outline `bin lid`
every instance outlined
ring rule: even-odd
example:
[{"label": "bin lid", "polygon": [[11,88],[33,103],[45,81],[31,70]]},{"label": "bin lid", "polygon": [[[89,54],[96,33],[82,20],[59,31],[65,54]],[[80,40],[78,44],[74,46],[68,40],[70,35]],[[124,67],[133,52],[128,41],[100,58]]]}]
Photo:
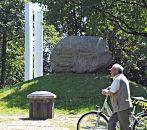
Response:
[{"label": "bin lid", "polygon": [[56,98],[56,95],[48,91],[37,91],[33,92],[28,95],[27,94],[27,98],[48,98],[49,99]]}]

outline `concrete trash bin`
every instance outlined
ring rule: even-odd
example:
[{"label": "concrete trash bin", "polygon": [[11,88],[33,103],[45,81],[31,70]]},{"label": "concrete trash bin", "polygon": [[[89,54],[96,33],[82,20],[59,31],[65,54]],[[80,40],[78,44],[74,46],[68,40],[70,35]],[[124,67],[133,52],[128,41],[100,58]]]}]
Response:
[{"label": "concrete trash bin", "polygon": [[40,120],[41,118],[41,120],[44,119],[49,119],[47,118],[52,119],[54,116],[54,98],[56,98],[56,95],[50,92],[46,91],[36,91],[34,92],[33,92],[28,95],[27,96],[28,100],[29,98],[29,118],[32,119]]}]

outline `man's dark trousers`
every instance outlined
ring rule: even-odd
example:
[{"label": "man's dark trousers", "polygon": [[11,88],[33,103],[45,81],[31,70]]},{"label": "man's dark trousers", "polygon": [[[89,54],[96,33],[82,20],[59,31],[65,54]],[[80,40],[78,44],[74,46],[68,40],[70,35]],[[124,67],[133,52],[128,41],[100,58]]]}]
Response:
[{"label": "man's dark trousers", "polygon": [[130,109],[126,109],[128,110],[125,110],[113,113],[108,122],[108,130],[116,130],[116,125],[119,120],[120,130],[130,130],[129,125],[129,119],[130,113]]}]

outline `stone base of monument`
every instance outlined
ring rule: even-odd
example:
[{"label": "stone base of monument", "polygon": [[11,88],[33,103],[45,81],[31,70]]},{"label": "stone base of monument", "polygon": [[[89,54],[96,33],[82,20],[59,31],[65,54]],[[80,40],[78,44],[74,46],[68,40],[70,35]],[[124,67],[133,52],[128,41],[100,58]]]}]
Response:
[{"label": "stone base of monument", "polygon": [[28,100],[29,98],[29,118],[32,119],[37,120],[52,119],[54,116],[54,98],[56,98],[56,95],[50,92],[46,91],[37,91],[32,93],[28,95],[27,96]]}]

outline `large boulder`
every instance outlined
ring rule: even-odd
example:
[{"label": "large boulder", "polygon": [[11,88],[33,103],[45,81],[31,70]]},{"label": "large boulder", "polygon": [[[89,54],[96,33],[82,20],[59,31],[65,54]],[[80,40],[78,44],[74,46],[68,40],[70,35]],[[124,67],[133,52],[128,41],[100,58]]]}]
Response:
[{"label": "large boulder", "polygon": [[106,67],[111,63],[112,59],[112,57],[108,48],[106,40],[102,38],[94,36],[69,36],[59,41],[59,42],[54,48],[51,53],[51,70],[54,72],[64,72],[85,73],[90,73],[98,71],[98,70]]}]

